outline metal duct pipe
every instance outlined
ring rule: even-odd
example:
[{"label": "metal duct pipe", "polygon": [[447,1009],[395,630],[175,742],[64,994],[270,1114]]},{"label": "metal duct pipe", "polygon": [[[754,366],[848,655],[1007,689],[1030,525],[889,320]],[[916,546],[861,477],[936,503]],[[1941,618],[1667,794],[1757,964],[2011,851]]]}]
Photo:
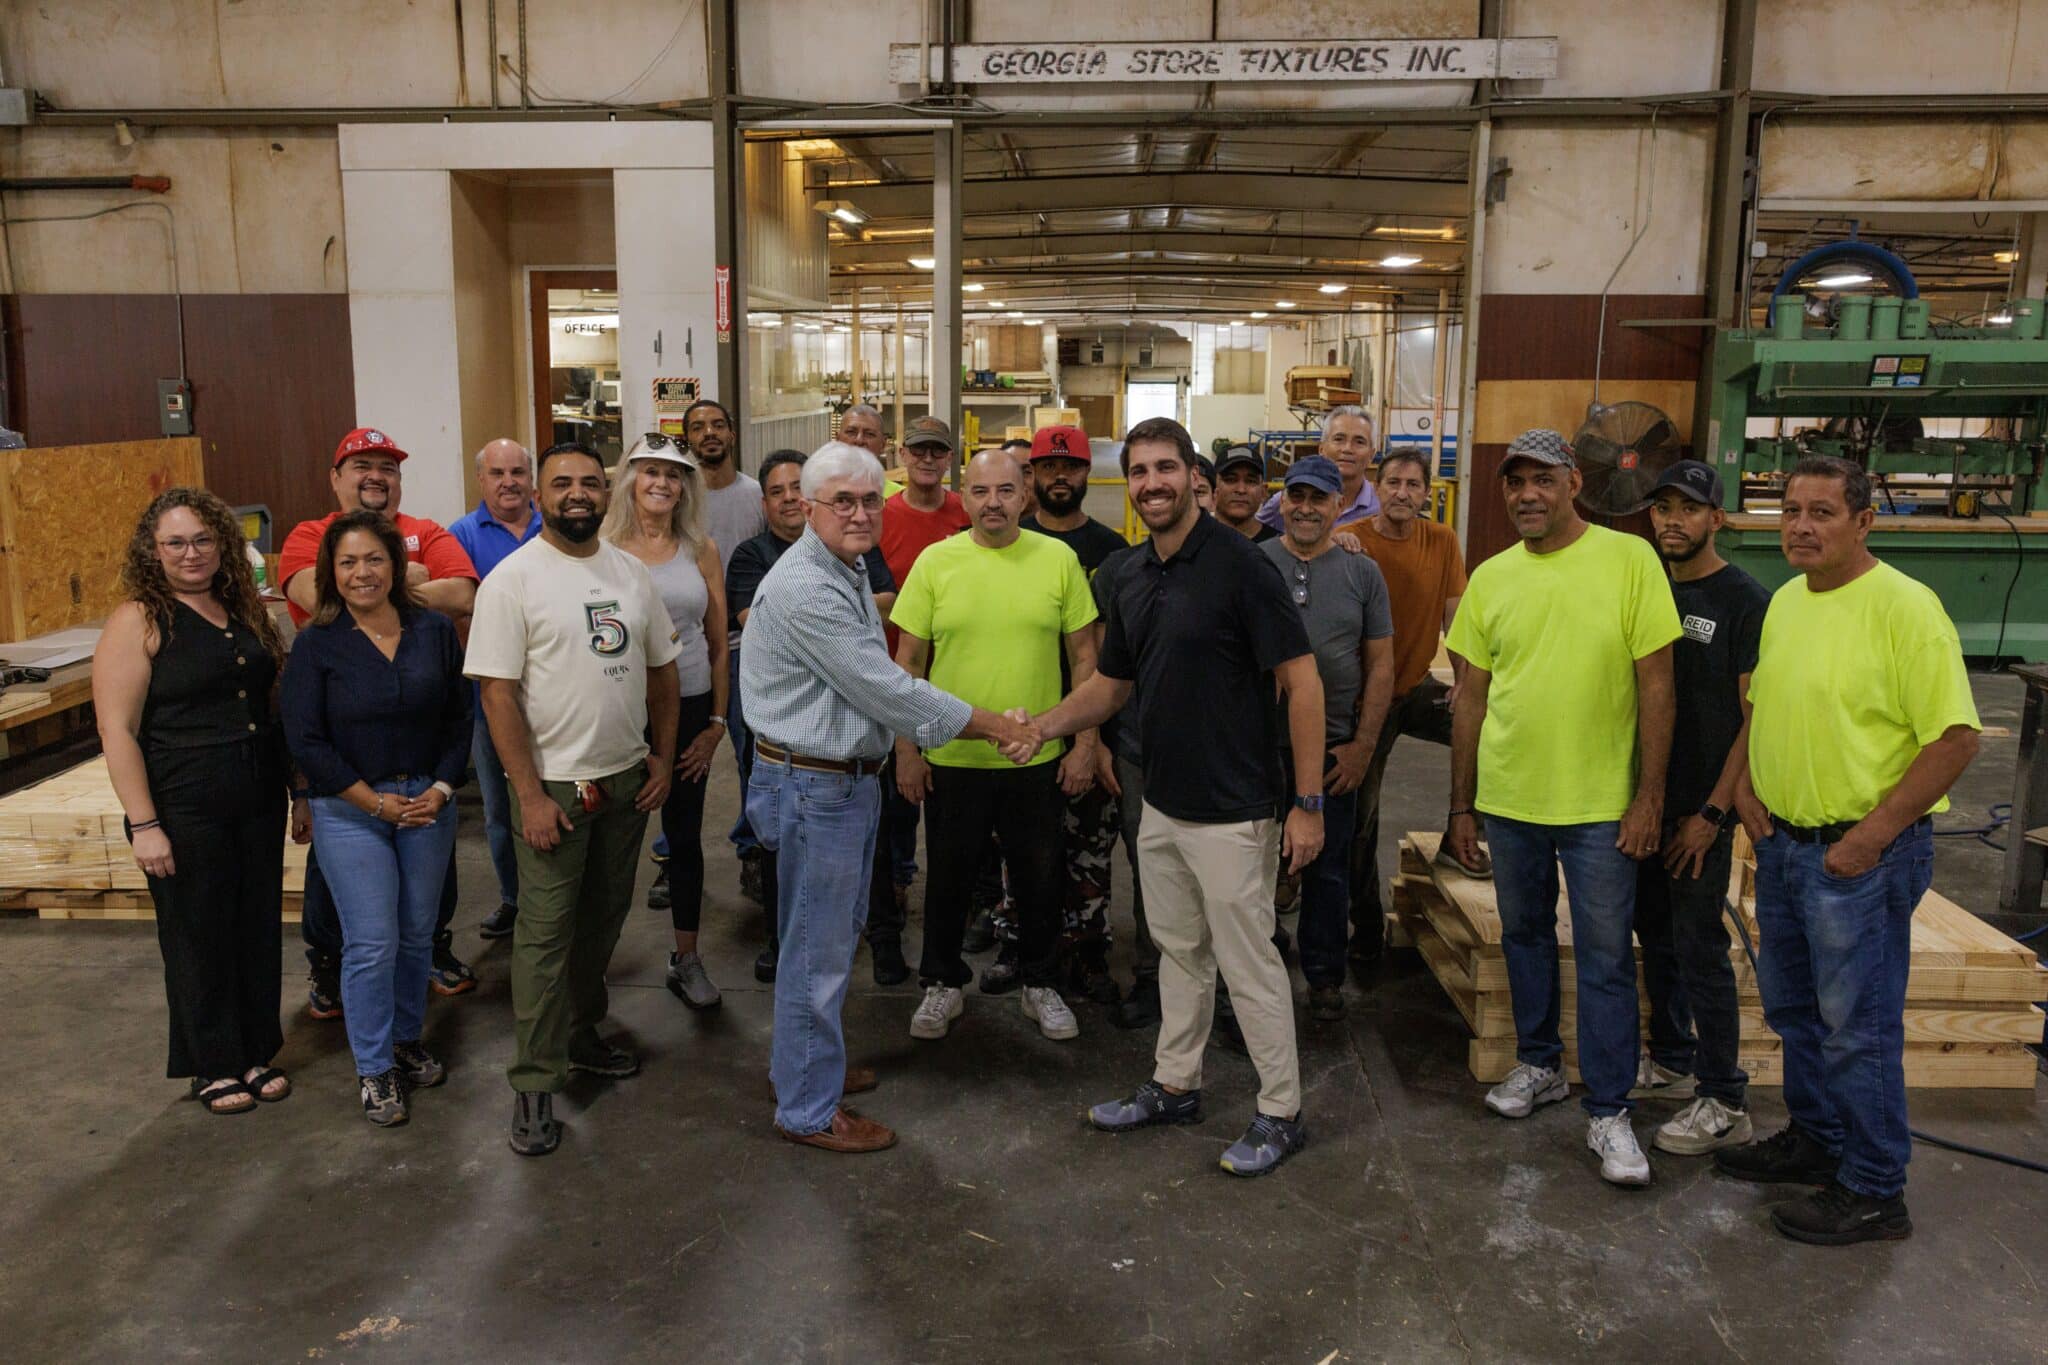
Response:
[{"label": "metal duct pipe", "polygon": [[0,177],[0,191],[87,190],[138,190],[161,194],[168,191],[173,183],[167,176],[103,176],[21,177]]}]

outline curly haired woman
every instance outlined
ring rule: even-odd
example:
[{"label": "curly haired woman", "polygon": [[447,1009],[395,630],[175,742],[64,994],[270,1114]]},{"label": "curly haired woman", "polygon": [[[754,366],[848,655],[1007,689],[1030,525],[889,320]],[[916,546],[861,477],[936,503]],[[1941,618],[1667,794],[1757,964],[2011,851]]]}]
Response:
[{"label": "curly haired woman", "polygon": [[[280,1047],[280,910],[288,769],[273,699],[284,647],[255,587],[239,527],[228,505],[206,490],[178,487],[158,495],[139,520],[124,563],[122,581],[129,598],[110,615],[94,657],[93,690],[100,736],[137,863],[146,875],[155,910],[169,1009],[169,1077],[192,1077],[192,1092],[213,1114],[236,1114],[289,1096],[292,1082],[270,1063]],[[304,829],[304,811],[294,809],[294,829]]]}]

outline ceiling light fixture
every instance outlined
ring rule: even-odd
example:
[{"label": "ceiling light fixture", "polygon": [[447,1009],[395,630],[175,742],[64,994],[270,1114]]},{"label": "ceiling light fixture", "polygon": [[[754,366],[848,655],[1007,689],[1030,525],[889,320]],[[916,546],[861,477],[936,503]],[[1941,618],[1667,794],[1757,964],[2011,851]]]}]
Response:
[{"label": "ceiling light fixture", "polygon": [[960,287],[964,293],[978,293],[983,292],[985,286],[979,283],[965,283]]},{"label": "ceiling light fixture", "polygon": [[2012,324],[2014,315],[2009,311],[2003,309],[1987,318],[1989,325],[1998,326],[2007,326]]},{"label": "ceiling light fixture", "polygon": [[907,262],[915,268],[922,270],[930,270],[935,268],[935,257],[910,257]]},{"label": "ceiling light fixture", "polygon": [[1421,263],[1421,256],[1403,253],[1393,253],[1382,258],[1380,263],[1383,267],[1396,269],[1409,267]]},{"label": "ceiling light fixture", "polygon": [[869,222],[869,215],[850,201],[831,199],[817,201],[814,207],[817,211],[848,225],[856,226]]},{"label": "ceiling light fixture", "polygon": [[1849,270],[1824,276],[1817,281],[1817,286],[1821,288],[1844,288],[1871,283],[1873,278],[1868,272]]},{"label": "ceiling light fixture", "polygon": [[1993,253],[1993,260],[2001,264],[2015,264],[2019,258],[2019,253],[2015,250],[2001,250]]},{"label": "ceiling light fixture", "polygon": [[1294,301],[1288,300],[1277,300],[1274,306],[1280,309],[1287,310],[1295,309],[1298,305]]},{"label": "ceiling light fixture", "polygon": [[1263,319],[1269,316],[1268,312],[1260,311],[1253,311],[1248,315],[1253,319]]},{"label": "ceiling light fixture", "polygon": [[1326,295],[1336,295],[1346,292],[1348,286],[1340,283],[1325,283],[1319,286],[1319,292]]},{"label": "ceiling light fixture", "polygon": [[1228,325],[1233,328],[1241,328],[1247,326],[1246,322],[1242,320],[1232,320]]},{"label": "ceiling light fixture", "polygon": [[748,319],[749,326],[761,328],[778,328],[783,324],[780,316],[770,315],[750,315]]},{"label": "ceiling light fixture", "polygon": [[1005,316],[1012,319],[1020,319],[1024,316],[1021,311],[1012,310],[1006,312]]}]

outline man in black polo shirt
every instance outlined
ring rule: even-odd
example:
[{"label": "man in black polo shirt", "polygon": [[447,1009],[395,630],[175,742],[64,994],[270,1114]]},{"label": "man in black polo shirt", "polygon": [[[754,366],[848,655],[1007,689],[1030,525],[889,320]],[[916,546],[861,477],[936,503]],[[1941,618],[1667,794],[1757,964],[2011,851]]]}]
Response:
[{"label": "man in black polo shirt", "polygon": [[[1200,1119],[1201,1062],[1211,1027],[1218,969],[1229,985],[1246,1046],[1262,1080],[1257,1114],[1249,1130],[1222,1157],[1223,1169],[1245,1176],[1269,1172],[1304,1144],[1290,979],[1271,938],[1275,922],[1271,896],[1277,857],[1299,872],[1322,850],[1323,698],[1313,653],[1286,584],[1270,559],[1194,505],[1194,442],[1178,423],[1160,417],[1131,430],[1122,455],[1132,503],[1151,532],[1150,549],[1119,560],[1098,672],[1037,722],[1046,738],[1070,734],[1110,718],[1136,690],[1146,798],[1138,844],[1150,932],[1162,955],[1159,984],[1162,1016],[1153,1076],[1126,1099],[1095,1106],[1090,1121],[1107,1132]],[[1291,808],[1284,797],[1275,680],[1287,698],[1287,730],[1297,780]],[[1207,718],[1202,744],[1187,742],[1197,718]]]}]

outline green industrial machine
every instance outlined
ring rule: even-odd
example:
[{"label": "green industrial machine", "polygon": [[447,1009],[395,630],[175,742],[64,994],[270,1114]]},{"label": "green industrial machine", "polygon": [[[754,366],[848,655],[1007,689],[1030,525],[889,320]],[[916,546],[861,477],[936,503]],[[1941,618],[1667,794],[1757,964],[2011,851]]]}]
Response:
[{"label": "green industrial machine", "polygon": [[1703,449],[1721,469],[1729,519],[1720,541],[1722,553],[1774,588],[1791,576],[1779,547],[1777,510],[1789,470],[1808,453],[1843,456],[1871,470],[1878,517],[1869,542],[1874,554],[1934,588],[1956,625],[1966,656],[2048,660],[2048,517],[2038,514],[2048,438],[2048,309],[2040,299],[2015,300],[1993,315],[1995,326],[1965,327],[1934,323],[1925,300],[1862,295],[1835,299],[1826,325],[1815,326],[1802,295],[1776,297],[1769,330],[1726,330],[1714,337],[1712,411]]}]

